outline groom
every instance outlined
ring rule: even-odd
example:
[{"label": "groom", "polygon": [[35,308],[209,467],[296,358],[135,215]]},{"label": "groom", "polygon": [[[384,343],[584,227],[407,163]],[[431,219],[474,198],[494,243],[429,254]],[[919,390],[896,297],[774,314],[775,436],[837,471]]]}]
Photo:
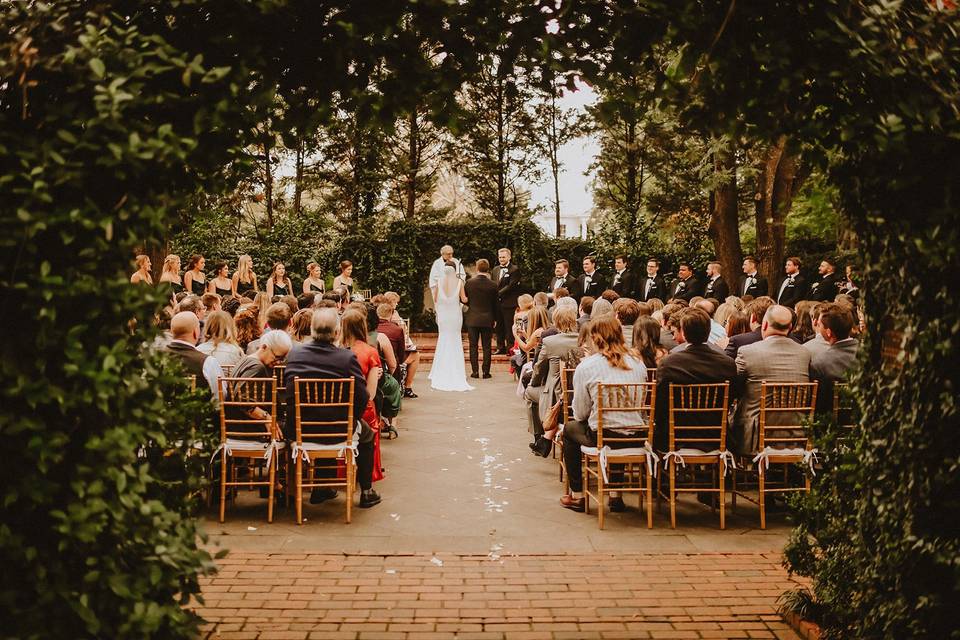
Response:
[{"label": "groom", "polygon": [[493,328],[497,317],[498,297],[498,286],[491,280],[489,260],[479,259],[476,264],[477,274],[465,283],[464,288],[468,306],[465,317],[469,341],[469,355],[472,373],[471,378],[478,378],[478,340],[482,341],[483,357],[483,379],[491,379],[491,342]]}]

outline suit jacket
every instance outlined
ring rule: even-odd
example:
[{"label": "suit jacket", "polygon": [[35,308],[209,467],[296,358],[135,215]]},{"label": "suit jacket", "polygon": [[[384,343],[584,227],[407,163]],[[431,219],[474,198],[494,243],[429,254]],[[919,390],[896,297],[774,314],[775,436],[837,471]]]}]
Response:
[{"label": "suit jacket", "polygon": [[797,302],[803,300],[807,292],[807,285],[806,280],[802,275],[798,274],[791,277],[787,276],[782,279],[778,284],[774,292],[774,297],[779,305],[787,306],[793,308]]},{"label": "suit jacket", "polygon": [[691,345],[684,350],[670,354],[663,358],[657,368],[657,394],[655,412],[655,447],[662,452],[668,448],[669,424],[669,384],[699,384],[714,383],[734,380],[738,372],[734,360],[706,344]]},{"label": "suit jacket", "polygon": [[691,276],[684,281],[678,278],[674,280],[670,287],[668,299],[676,298],[685,300],[688,302],[694,297],[701,295],[701,285],[696,276]]},{"label": "suit jacket", "polygon": [[[499,265],[494,268],[491,275],[492,281],[498,286],[498,298],[500,306],[511,309],[516,308],[521,286],[519,269],[514,263],[510,262],[506,269]],[[500,273],[504,273],[502,278]]]},{"label": "suit jacket", "polygon": [[734,336],[731,337],[725,350],[725,354],[731,358],[735,359],[740,348],[746,345],[755,343],[763,340],[759,326],[756,330]]},{"label": "suit jacket", "polygon": [[467,300],[468,308],[465,315],[465,323],[467,327],[493,328],[497,317],[498,295],[498,287],[490,277],[478,274],[469,279],[464,285],[464,289]]},{"label": "suit jacket", "polygon": [[814,281],[810,285],[808,299],[815,301],[833,301],[839,292],[839,286],[843,279],[838,273],[833,273],[822,277]]},{"label": "suit jacket", "polygon": [[578,300],[584,296],[590,296],[598,299],[605,290],[605,280],[599,271],[600,270],[596,270],[591,277],[590,285],[586,285],[586,274],[579,276],[576,281],[579,289],[579,296]]},{"label": "suit jacket", "polygon": [[615,291],[622,297],[637,299],[636,287],[636,278],[629,268],[624,270],[618,282],[616,271],[611,278],[609,288]]},{"label": "suit jacket", "polygon": [[859,343],[855,338],[848,338],[837,342],[822,352],[812,357],[810,367],[811,378],[821,383],[818,390],[817,409],[818,413],[828,413],[832,411],[833,405],[833,390],[835,382],[846,380],[848,374],[855,365]]},{"label": "suit jacket", "polygon": [[769,287],[767,279],[758,273],[753,279],[748,287],[746,287],[747,280],[746,276],[742,277],[739,282],[737,295],[741,297],[748,295],[755,298],[758,297],[768,295]]},{"label": "suit jacket", "polygon": [[[644,275],[637,280],[636,289],[638,300],[647,301],[653,298],[657,298],[665,302],[667,299],[667,288],[664,279],[659,275],[651,279],[648,275]],[[647,292],[647,280],[652,280],[649,292]]]},{"label": "suit jacket", "polygon": [[[310,342],[294,345],[287,358],[284,379],[287,408],[284,435],[289,442],[295,440],[295,378],[314,378],[327,379],[354,378],[354,388],[352,401],[355,420],[360,420],[367,406],[369,398],[364,377],[357,358],[352,350],[340,348],[331,343],[312,340]],[[312,408],[302,410],[303,419],[312,421],[337,420],[345,420],[345,411],[341,408]],[[321,427],[313,427],[315,431],[320,431]],[[343,401],[350,401],[344,397]]]},{"label": "suit jacket", "polygon": [[[583,296],[580,292],[579,283],[577,279],[568,273],[563,279],[562,287],[567,289],[571,297],[578,299]],[[548,293],[552,293],[557,287],[556,285],[558,278],[554,276],[547,284],[545,291]]]},{"label": "suit jacket", "polygon": [[539,388],[538,410],[541,421],[545,420],[551,408],[560,398],[560,373],[563,364],[571,352],[579,350],[577,333],[561,333],[544,338],[540,352],[533,369],[533,375],[530,382],[530,387]]},{"label": "suit jacket", "polygon": [[759,435],[758,426],[761,395],[761,382],[809,382],[811,356],[809,351],[787,336],[771,336],[766,339],[740,348],[736,360],[738,379],[739,400],[731,434],[731,450],[745,455],[757,452]]},{"label": "suit jacket", "polygon": [[722,304],[730,294],[730,288],[721,275],[714,280],[708,280],[703,295],[706,298],[717,298]]}]

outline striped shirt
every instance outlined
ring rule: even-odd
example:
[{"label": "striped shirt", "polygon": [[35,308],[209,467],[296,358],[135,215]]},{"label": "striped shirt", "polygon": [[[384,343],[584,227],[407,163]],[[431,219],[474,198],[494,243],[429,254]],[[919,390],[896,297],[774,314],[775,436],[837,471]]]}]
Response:
[{"label": "striped shirt", "polygon": [[[596,432],[598,425],[597,392],[597,383],[614,384],[643,383],[647,381],[647,370],[642,361],[632,356],[626,356],[625,360],[630,369],[622,369],[613,367],[602,354],[593,354],[580,362],[574,373],[573,382],[574,389],[573,402],[574,418],[579,421],[587,421],[590,428]],[[605,428],[636,427],[645,425],[644,414],[639,412],[605,412],[604,420]]]}]

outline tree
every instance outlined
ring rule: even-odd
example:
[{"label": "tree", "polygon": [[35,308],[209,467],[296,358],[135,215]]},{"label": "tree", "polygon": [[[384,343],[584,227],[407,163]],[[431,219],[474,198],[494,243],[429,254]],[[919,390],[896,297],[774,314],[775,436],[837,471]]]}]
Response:
[{"label": "tree", "polygon": [[718,141],[712,155],[713,176],[715,185],[710,194],[710,222],[709,231],[714,243],[716,256],[722,266],[723,276],[727,283],[735,283],[739,280],[740,266],[743,257],[739,227],[739,203],[737,177],[737,164],[732,142],[728,137]]},{"label": "tree", "polygon": [[575,109],[561,107],[560,102],[565,88],[554,80],[547,90],[540,90],[534,108],[534,136],[537,146],[549,163],[549,173],[553,189],[552,205],[555,219],[555,237],[562,237],[561,227],[560,174],[563,165],[559,158],[560,149],[566,144],[582,135],[582,120]]},{"label": "tree", "polygon": [[405,218],[412,219],[421,211],[428,206],[437,184],[439,170],[448,153],[449,141],[448,135],[429,120],[427,111],[421,107],[416,107],[398,122],[392,135],[387,137],[388,147],[385,172],[390,184],[388,200],[393,209],[400,211]]}]

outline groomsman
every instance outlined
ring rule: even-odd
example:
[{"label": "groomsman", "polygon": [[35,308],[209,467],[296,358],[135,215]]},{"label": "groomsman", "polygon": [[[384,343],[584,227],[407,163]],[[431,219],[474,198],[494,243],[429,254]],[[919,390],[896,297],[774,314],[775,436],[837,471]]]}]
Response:
[{"label": "groomsman", "polygon": [[636,300],[635,279],[631,269],[630,270],[626,256],[622,255],[618,255],[615,259],[615,273],[613,277],[609,288],[615,291],[619,296],[634,299]]},{"label": "groomsman", "polygon": [[581,296],[578,289],[578,281],[569,274],[569,261],[565,259],[560,259],[555,262],[555,275],[550,281],[547,286],[547,293],[552,296],[553,292],[559,288],[566,288],[572,298],[579,300]]},{"label": "groomsman", "polygon": [[688,302],[693,298],[701,294],[701,289],[699,281],[694,275],[693,271],[690,265],[685,262],[680,262],[678,269],[678,278],[672,282],[668,299],[682,299]]},{"label": "groomsman", "polygon": [[583,266],[584,274],[577,279],[580,297],[589,296],[596,298],[600,297],[605,288],[604,282],[600,274],[596,269],[596,259],[591,256],[586,256],[583,261]]},{"label": "groomsman", "polygon": [[667,289],[663,277],[658,274],[660,264],[657,259],[651,258],[647,260],[646,271],[646,275],[639,280],[637,286],[637,299],[645,302],[655,298],[665,301],[667,293]]},{"label": "groomsman", "polygon": [[800,274],[801,262],[798,257],[789,257],[785,263],[785,278],[781,281],[776,298],[777,304],[793,308],[797,302],[803,300],[806,293],[806,279]]},{"label": "groomsman", "polygon": [[704,298],[714,298],[723,303],[730,294],[730,289],[721,274],[722,265],[718,262],[714,261],[707,264],[707,282],[704,294]]},{"label": "groomsman", "polygon": [[742,268],[744,275],[740,282],[739,291],[739,297],[750,296],[754,298],[768,295],[768,283],[767,279],[758,273],[756,261],[752,256],[748,256],[744,259]]},{"label": "groomsman", "polygon": [[839,286],[843,279],[840,275],[836,273],[835,262],[828,258],[821,261],[818,271],[820,275],[820,279],[813,282],[810,288],[809,299],[816,301],[833,301],[839,291]]},{"label": "groomsman", "polygon": [[514,313],[517,306],[517,300],[520,294],[520,273],[518,267],[511,262],[512,252],[506,248],[502,248],[498,250],[499,265],[493,271],[492,277],[498,288],[498,312],[497,325],[498,355],[506,355],[512,342],[512,328]]}]

